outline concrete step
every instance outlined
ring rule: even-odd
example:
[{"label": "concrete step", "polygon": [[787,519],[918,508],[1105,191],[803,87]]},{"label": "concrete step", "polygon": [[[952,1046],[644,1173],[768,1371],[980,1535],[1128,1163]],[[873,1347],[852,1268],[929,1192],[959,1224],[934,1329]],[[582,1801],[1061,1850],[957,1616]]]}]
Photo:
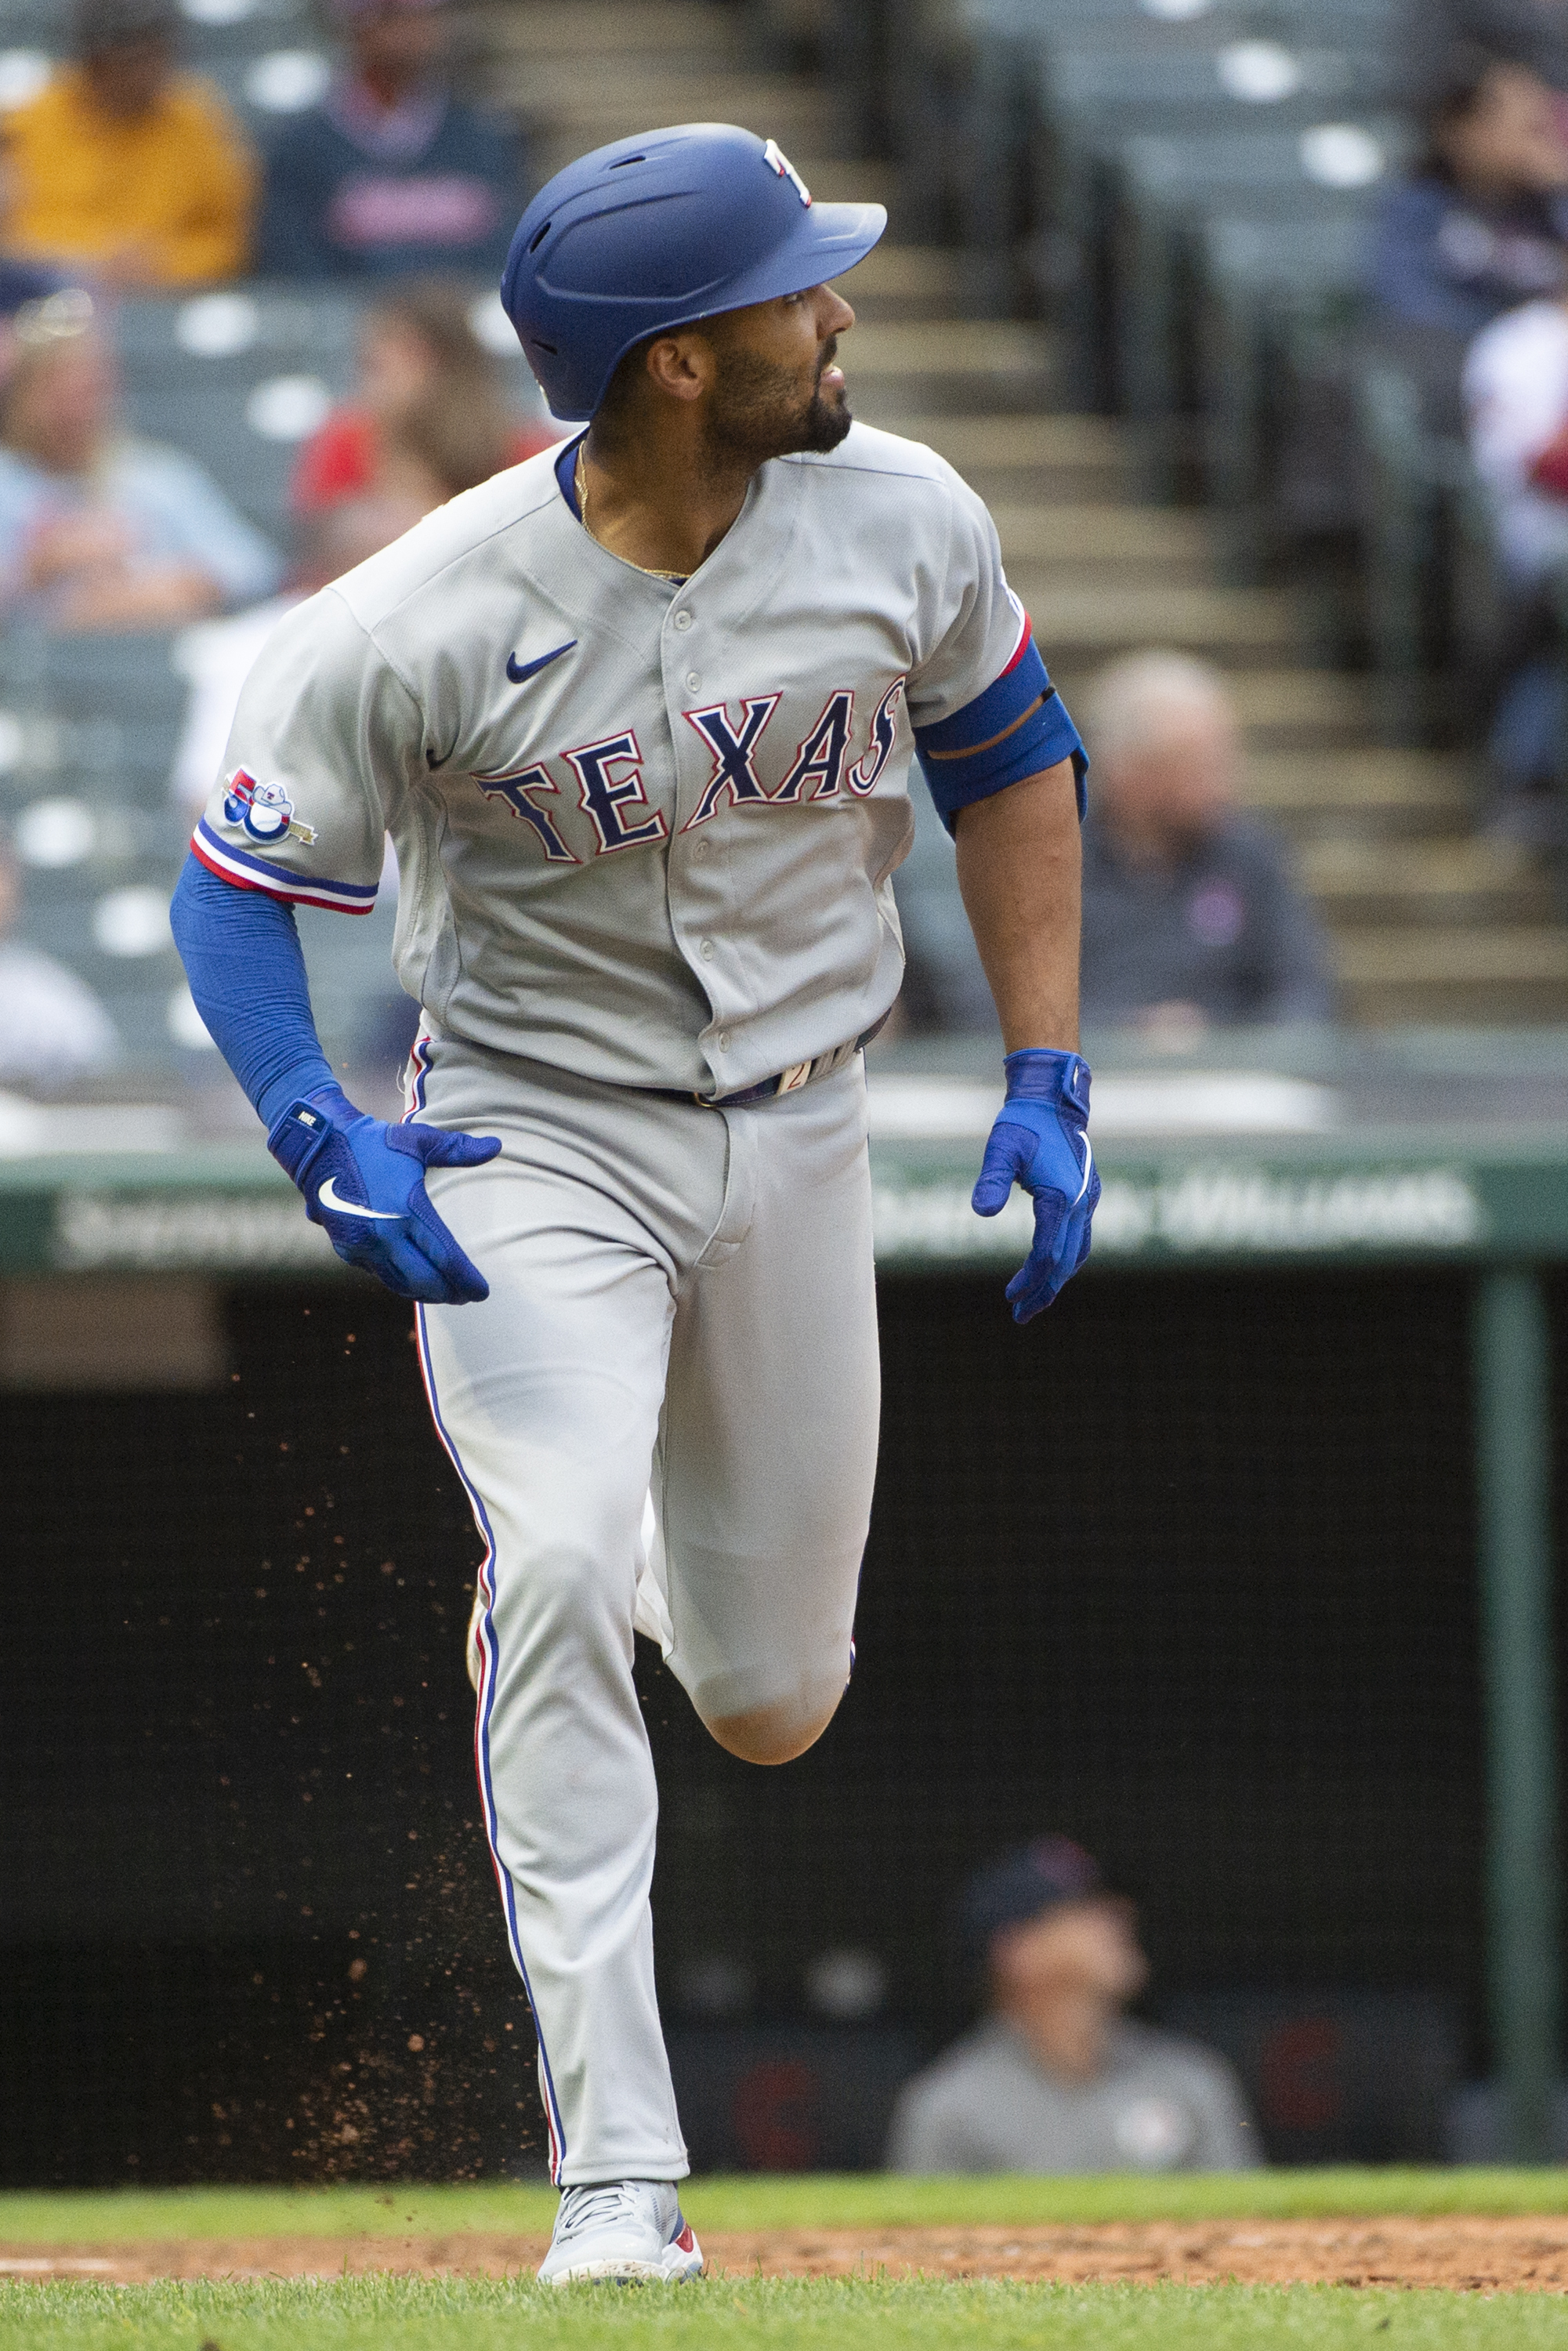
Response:
[{"label": "concrete step", "polygon": [[484,82],[490,98],[538,124],[551,142],[591,146],[683,120],[736,122],[778,141],[786,152],[808,152],[813,159],[832,158],[847,141],[844,114],[829,95],[784,77],[674,69],[661,57],[633,56],[598,65],[585,73],[580,62],[570,58],[491,62]]},{"label": "concrete step", "polygon": [[873,321],[857,327],[844,337],[840,354],[851,381],[868,374],[906,376],[983,374],[1034,378],[1050,368],[1056,342],[1046,330],[1027,323],[1009,321]]},{"label": "concrete step", "polygon": [[[683,79],[656,87],[649,83],[642,96],[633,95],[622,104],[585,103],[560,115],[535,110],[526,77],[486,80],[486,92],[494,106],[520,117],[528,125],[534,173],[542,181],[592,148],[682,120],[737,120],[763,136],[778,137],[818,201],[891,204],[894,191],[892,167],[837,158],[825,151],[832,134],[832,113],[818,101],[810,121],[767,120],[762,111],[727,101],[726,91]],[[810,142],[820,123],[823,147],[813,153]]]},{"label": "concrete step", "polygon": [[1106,585],[1064,580],[1061,572],[1022,563],[1009,566],[1009,578],[1032,616],[1035,634],[1048,664],[1075,668],[1147,646],[1176,647],[1243,669],[1273,664],[1297,642],[1297,617],[1288,596],[1276,590],[1130,582]]},{"label": "concrete step", "polygon": [[1250,751],[1242,785],[1244,803],[1283,823],[1298,841],[1341,841],[1353,849],[1368,841],[1466,831],[1472,819],[1473,802],[1469,763],[1461,758],[1375,747],[1368,748],[1322,747],[1314,750]]},{"label": "concrete step", "polygon": [[886,239],[837,284],[862,320],[949,319],[963,314],[963,277],[957,256],[940,248],[889,243]]},{"label": "concrete step", "polygon": [[977,419],[932,415],[925,439],[967,477],[972,469],[1007,470],[1040,466],[1072,472],[1090,471],[1121,465],[1121,439],[1111,422],[1093,416],[1019,413],[998,413]]},{"label": "concrete step", "polygon": [[685,56],[709,69],[727,64],[740,68],[746,56],[745,29],[737,9],[697,0],[492,0],[492,5],[454,9],[455,25],[463,46],[498,59],[517,57],[528,65],[559,58],[577,63],[579,70],[643,51],[664,62]]},{"label": "concrete step", "polygon": [[1043,402],[1051,395],[1059,346],[1056,337],[1038,327],[1009,321],[932,321],[922,323],[872,320],[845,336],[841,353],[854,412],[862,421],[916,438],[909,426],[917,418],[923,429],[944,413],[967,417],[1016,410],[1021,399]]},{"label": "concrete step", "polygon": [[1261,666],[1232,675],[1228,681],[1251,748],[1256,752],[1318,749],[1353,744],[1369,734],[1375,715],[1369,682],[1354,674],[1284,664]]},{"label": "concrete step", "polygon": [[1041,576],[1058,574],[1066,582],[1109,585],[1145,581],[1154,575],[1166,586],[1211,584],[1213,569],[1209,534],[1203,517],[1177,509],[1111,503],[1051,503],[1032,501],[992,505],[1009,572],[1026,565]]},{"label": "concrete step", "polygon": [[1568,1015],[1568,927],[1541,925],[1513,928],[1484,925],[1335,932],[1334,959],[1348,1014],[1375,1026],[1410,1020],[1476,1022],[1561,1019]]},{"label": "concrete step", "polygon": [[921,414],[912,411],[898,427],[909,437],[928,444],[949,460],[988,505],[1096,501],[1113,503],[1125,495],[1126,468],[1119,435],[1106,420],[1075,415],[1003,413],[982,416]]},{"label": "concrete step", "polygon": [[[1249,759],[1258,762],[1263,774],[1276,757],[1317,761],[1365,749],[1372,715],[1364,680],[1344,674],[1269,665],[1241,666],[1219,662],[1245,730]],[[1066,646],[1052,654],[1036,623],[1053,679],[1071,710],[1082,705],[1106,653]]]},{"label": "concrete step", "polygon": [[1312,843],[1300,857],[1299,874],[1326,918],[1338,927],[1375,924],[1387,927],[1470,923],[1520,926],[1552,923],[1556,904],[1549,880],[1536,860],[1517,847],[1464,837],[1425,842],[1370,842],[1333,839]]}]

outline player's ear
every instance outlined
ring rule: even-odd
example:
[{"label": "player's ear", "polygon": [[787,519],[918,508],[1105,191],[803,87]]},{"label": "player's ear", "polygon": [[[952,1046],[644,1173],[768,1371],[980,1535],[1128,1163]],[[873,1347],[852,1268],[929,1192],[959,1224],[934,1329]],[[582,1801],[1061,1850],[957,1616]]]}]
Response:
[{"label": "player's ear", "polygon": [[699,329],[690,329],[656,340],[649,348],[644,359],[647,372],[653,384],[667,396],[689,402],[699,399],[710,389],[716,371],[716,358],[710,340]]}]

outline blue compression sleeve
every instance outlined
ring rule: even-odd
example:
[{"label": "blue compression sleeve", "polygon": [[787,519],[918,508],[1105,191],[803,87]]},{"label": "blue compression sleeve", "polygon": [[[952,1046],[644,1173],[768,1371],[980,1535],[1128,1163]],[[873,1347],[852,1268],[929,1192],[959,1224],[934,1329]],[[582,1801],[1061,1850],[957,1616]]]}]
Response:
[{"label": "blue compression sleeve", "polygon": [[335,1081],[317,1035],[294,912],[287,904],[260,892],[237,886],[213,873],[192,854],[188,856],[171,905],[171,922],[194,1002],[214,1042],[269,1131],[289,1102]]}]

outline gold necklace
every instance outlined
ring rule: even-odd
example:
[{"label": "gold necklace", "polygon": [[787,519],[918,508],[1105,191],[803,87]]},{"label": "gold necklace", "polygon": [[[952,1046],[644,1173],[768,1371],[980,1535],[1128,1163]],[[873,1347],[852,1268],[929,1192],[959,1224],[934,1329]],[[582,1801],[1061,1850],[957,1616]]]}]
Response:
[{"label": "gold necklace", "polygon": [[[574,468],[574,488],[578,505],[580,521],[589,536],[595,537],[595,543],[602,545],[592,531],[588,514],[588,493],[585,457],[586,436],[578,445]],[[685,586],[688,575],[683,572],[642,565],[628,558],[617,557],[646,576],[653,577],[675,586]]]}]

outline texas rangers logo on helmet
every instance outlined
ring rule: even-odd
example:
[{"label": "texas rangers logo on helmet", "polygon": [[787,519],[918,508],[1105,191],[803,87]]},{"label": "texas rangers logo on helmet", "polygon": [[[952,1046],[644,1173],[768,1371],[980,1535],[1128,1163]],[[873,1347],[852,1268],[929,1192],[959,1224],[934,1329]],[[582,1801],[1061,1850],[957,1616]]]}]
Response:
[{"label": "texas rangers logo on helmet", "polygon": [[277,782],[259,783],[241,768],[227,781],[223,814],[230,823],[241,823],[251,839],[258,843],[275,845],[289,836],[308,846],[317,839],[314,828],[294,819],[294,802],[283,785]]},{"label": "texas rangers logo on helmet", "polygon": [[783,153],[775,140],[769,138],[765,144],[763,161],[781,178],[787,178],[795,188],[803,205],[810,207],[812,201],[811,194],[800,173]]}]

